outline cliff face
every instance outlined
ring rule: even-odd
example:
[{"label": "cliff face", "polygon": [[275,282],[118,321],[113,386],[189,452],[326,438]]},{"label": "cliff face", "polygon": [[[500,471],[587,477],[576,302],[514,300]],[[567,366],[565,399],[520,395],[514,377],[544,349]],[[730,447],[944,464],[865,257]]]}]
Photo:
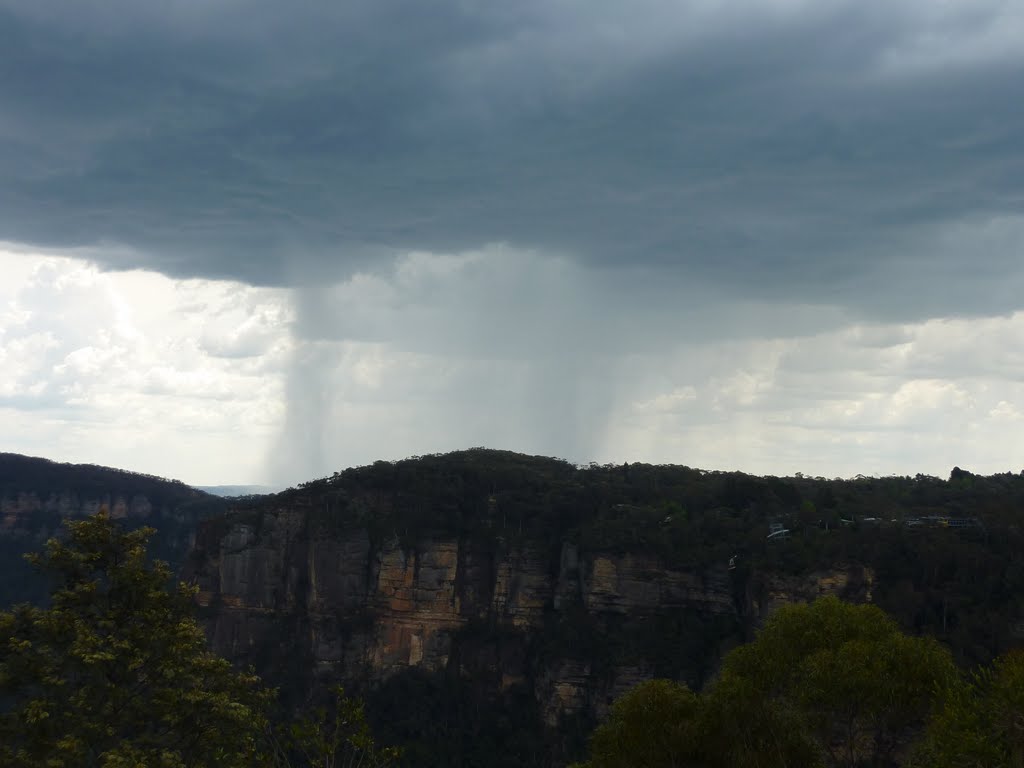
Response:
[{"label": "cliff face", "polygon": [[60,519],[93,515],[101,508],[106,507],[115,519],[148,519],[153,511],[153,504],[147,496],[140,494],[130,496],[114,493],[108,493],[85,499],[73,490],[64,489],[41,494],[35,491],[21,491],[4,496],[0,501],[0,531],[9,533],[31,528],[34,520],[42,515],[55,516]]},{"label": "cliff face", "polygon": [[836,593],[852,599],[869,599],[874,574],[859,566],[843,566],[798,577],[730,571],[727,561],[704,567],[663,561],[656,553],[589,550],[574,542],[434,533],[403,541],[395,535],[375,538],[365,526],[329,530],[312,523],[309,500],[242,515],[201,528],[188,576],[197,582],[214,649],[229,658],[263,667],[287,655],[291,676],[344,678],[376,686],[408,669],[471,679],[485,696],[496,696],[518,687],[529,692],[547,726],[554,729],[569,716],[601,717],[611,700],[644,678],[674,672],[698,686],[712,673],[724,649],[746,638],[763,617],[780,604]]}]

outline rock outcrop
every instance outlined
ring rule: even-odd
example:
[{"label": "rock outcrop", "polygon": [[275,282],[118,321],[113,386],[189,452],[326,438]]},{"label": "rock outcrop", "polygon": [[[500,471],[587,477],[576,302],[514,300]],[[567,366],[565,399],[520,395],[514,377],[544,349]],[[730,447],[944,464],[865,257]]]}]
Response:
[{"label": "rock outcrop", "polygon": [[[302,676],[354,679],[373,686],[407,669],[480,677],[476,682],[495,695],[521,685],[530,691],[546,724],[554,729],[566,716],[600,717],[611,700],[644,678],[665,673],[665,654],[694,686],[703,683],[726,648],[745,639],[764,616],[780,604],[832,593],[870,600],[871,572],[857,566],[843,566],[797,578],[767,574],[755,595],[747,575],[740,581],[725,562],[709,567],[667,562],[650,552],[587,551],[574,542],[427,534],[405,541],[394,535],[375,539],[365,526],[333,530],[312,523],[310,501],[298,500],[289,505],[248,511],[202,527],[187,576],[198,584],[214,650],[237,661],[265,665],[268,659],[287,657]],[[673,641],[687,631],[704,642]]]},{"label": "rock outcrop", "polygon": [[55,516],[59,519],[82,517],[94,514],[102,508],[107,508],[114,519],[129,518],[147,520],[153,512],[153,505],[147,496],[140,494],[130,496],[114,493],[109,493],[88,497],[84,497],[70,490],[40,494],[34,491],[21,491],[0,498],[0,532],[11,533],[29,526],[32,521],[42,515]]}]

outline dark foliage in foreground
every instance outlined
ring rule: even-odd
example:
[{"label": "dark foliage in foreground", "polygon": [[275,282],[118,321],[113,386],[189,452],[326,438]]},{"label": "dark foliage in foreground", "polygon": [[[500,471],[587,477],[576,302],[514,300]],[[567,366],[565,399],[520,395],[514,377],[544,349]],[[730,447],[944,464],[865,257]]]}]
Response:
[{"label": "dark foliage in foreground", "polygon": [[90,519],[68,522],[68,541],[50,540],[44,553],[31,559],[58,582],[45,609],[25,604],[0,614],[0,766],[66,768],[152,768],[348,766],[382,768],[398,758],[398,750],[377,748],[365,720],[362,705],[337,688],[331,704],[292,718],[283,716],[274,706],[275,692],[264,687],[256,675],[240,672],[207,650],[204,633],[193,615],[194,590],[184,584],[170,585],[173,577],[165,562],[149,563],[145,551],[151,528],[125,532],[103,511]]}]

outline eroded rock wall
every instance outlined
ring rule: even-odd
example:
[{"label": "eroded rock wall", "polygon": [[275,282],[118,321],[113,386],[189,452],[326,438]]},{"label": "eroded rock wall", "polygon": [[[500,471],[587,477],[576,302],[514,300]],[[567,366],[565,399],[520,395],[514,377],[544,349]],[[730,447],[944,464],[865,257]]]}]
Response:
[{"label": "eroded rock wall", "polygon": [[24,528],[29,521],[40,513],[52,514],[61,519],[83,517],[94,514],[102,507],[107,508],[115,519],[148,519],[154,510],[147,496],[139,494],[128,496],[116,494],[107,494],[96,497],[85,497],[70,491],[41,495],[32,491],[8,494],[0,498],[0,533],[14,531],[19,528]]},{"label": "eroded rock wall", "polygon": [[[331,676],[377,684],[406,669],[471,676],[495,693],[523,685],[533,693],[546,724],[553,727],[567,715],[602,716],[610,701],[636,683],[660,672],[643,643],[670,624],[715,622],[737,643],[777,605],[834,593],[869,600],[873,574],[858,566],[843,566],[798,578],[768,575],[755,594],[724,563],[706,569],[664,562],[649,553],[584,552],[575,543],[450,537],[439,533],[402,541],[397,535],[374,540],[366,528],[328,531],[310,524],[307,508],[268,509],[244,519],[202,527],[188,576],[198,583],[215,651],[232,658],[257,664],[275,654],[290,654],[310,679]],[[638,637],[636,644],[600,650],[603,638]],[[557,641],[565,627],[581,631],[579,641]],[[725,646],[702,651],[719,658]],[[679,655],[695,651],[681,646]]]}]

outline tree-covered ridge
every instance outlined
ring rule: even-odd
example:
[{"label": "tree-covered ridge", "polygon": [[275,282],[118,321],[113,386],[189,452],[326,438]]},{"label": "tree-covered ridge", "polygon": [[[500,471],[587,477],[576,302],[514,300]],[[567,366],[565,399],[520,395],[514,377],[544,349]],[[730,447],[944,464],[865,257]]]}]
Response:
[{"label": "tree-covered ridge", "polygon": [[200,520],[224,513],[228,506],[224,500],[197,490],[177,480],[88,464],[69,464],[9,453],[0,453],[0,608],[22,601],[39,602],[45,598],[49,586],[28,568],[20,555],[39,548],[50,537],[60,531],[65,518],[87,515],[102,507],[119,512],[129,527],[151,526],[156,529],[153,544],[155,553],[177,569],[184,560],[190,540]]},{"label": "tree-covered ridge", "polygon": [[[960,663],[985,663],[1017,644],[1024,622],[1024,472],[979,476],[955,467],[947,480],[927,475],[837,479],[801,476],[781,478],[644,463],[576,466],[562,460],[483,448],[352,468],[256,502],[238,512],[258,521],[261,511],[297,503],[308,508],[312,524],[325,531],[366,526],[378,539],[397,537],[412,544],[419,537],[437,533],[503,542],[530,539],[557,549],[568,540],[591,552],[640,552],[657,554],[666,565],[713,569],[731,562],[756,598],[768,574],[804,574],[852,562],[869,567],[875,575],[871,598],[912,633],[933,635],[950,644]],[[769,539],[778,527],[787,533]]]},{"label": "tree-covered ridge", "polygon": [[[531,669],[542,669],[544,659],[577,658],[586,661],[594,677],[612,673],[615,665],[630,664],[685,684],[700,696],[719,670],[722,654],[747,639],[777,581],[856,564],[870,570],[873,580],[858,592],[886,610],[905,634],[937,636],[963,668],[987,663],[1017,645],[1024,630],[1024,534],[1020,529],[1024,477],[1012,474],[980,477],[956,469],[947,480],[928,476],[834,480],[804,477],[780,478],[642,464],[578,466],[557,459],[478,449],[350,469],[268,498],[234,501],[235,513],[206,523],[209,541],[216,542],[240,521],[260,540],[261,528],[277,516],[302,520],[304,541],[368,533],[373,547],[400,545],[411,552],[431,539],[455,539],[475,553],[506,553],[522,546],[542,553],[541,559],[556,576],[561,552],[568,546],[579,550],[581,570],[598,556],[637,555],[676,570],[712,576],[735,602],[736,614],[707,614],[685,607],[653,615],[639,625],[628,615],[596,615],[575,603],[547,609],[542,626],[524,630],[471,620],[454,640],[463,660],[436,674],[409,667],[373,689],[354,689],[367,697],[367,717],[386,741],[405,746],[404,765],[422,767],[560,766],[583,755],[579,749],[596,722],[588,715],[563,718],[554,737],[545,728],[533,689],[516,685],[494,696],[475,683],[493,649],[519,648]],[[266,648],[278,666],[299,669],[302,658],[290,653],[303,629],[301,610],[279,622],[281,635]],[[306,678],[297,675],[289,699],[309,693]],[[775,525],[788,532],[769,540]],[[952,520],[972,521],[963,527],[947,525]]]},{"label": "tree-covered ridge", "polygon": [[[653,610],[640,621],[627,608],[623,614],[570,601],[547,605],[542,626],[520,631],[492,618],[470,621],[453,641],[459,655],[439,674],[409,667],[366,692],[368,715],[389,741],[405,745],[407,766],[557,766],[578,758],[605,696],[590,701],[588,713],[561,718],[554,733],[542,721],[535,681],[500,692],[474,683],[482,671],[462,673],[479,659],[498,658],[512,647],[541,678],[565,659],[578,661],[595,681],[612,679],[624,666],[679,682],[700,693],[715,678],[727,650],[751,639],[759,621],[781,602],[808,599],[811,593],[786,593],[795,584],[813,584],[839,573],[852,580],[837,593],[882,607],[909,636],[932,636],[950,648],[955,662],[964,668],[983,665],[1019,645],[1024,634],[1024,537],[1019,522],[1024,503],[1024,476],[1010,473],[983,478],[957,469],[946,479],[927,476],[871,478],[762,477],[678,466],[638,464],[577,466],[561,460],[479,449],[353,468],[236,508],[235,514],[212,523],[207,541],[216,542],[237,522],[244,523],[261,547],[261,525],[273,529],[276,518],[304,521],[303,541],[346,540],[369,533],[372,554],[397,545],[412,555],[442,540],[497,562],[509,553],[530,550],[557,581],[567,548],[578,552],[579,582],[590,580],[596,561],[643,561],[645,574],[656,581],[662,570],[689,574],[733,605],[711,612],[692,604]],[[768,538],[777,527],[787,533]]]},{"label": "tree-covered ridge", "polygon": [[0,452],[0,495],[27,493],[47,494],[72,489],[84,496],[92,498],[115,491],[123,495],[145,495],[159,503],[201,498],[204,494],[180,481],[143,473],[91,464],[80,464],[56,462],[43,458]]},{"label": "tree-covered ridge", "polygon": [[[331,503],[330,515],[346,522],[363,522],[359,507],[348,505],[355,496],[376,494],[390,499],[389,522],[444,529],[496,523],[496,513],[504,512],[501,528],[548,533],[554,528],[614,529],[617,519],[635,536],[640,536],[645,524],[665,521],[653,513],[711,516],[718,511],[738,514],[743,522],[765,522],[776,517],[805,528],[809,525],[834,528],[857,523],[938,526],[940,517],[999,527],[1017,527],[1024,504],[1024,471],[982,477],[955,467],[947,480],[927,475],[842,478],[754,476],[739,472],[711,471],[682,466],[635,463],[577,466],[560,459],[479,448],[351,468],[291,489],[275,497],[283,501],[307,496]],[[610,543],[629,544],[609,530]]]}]

